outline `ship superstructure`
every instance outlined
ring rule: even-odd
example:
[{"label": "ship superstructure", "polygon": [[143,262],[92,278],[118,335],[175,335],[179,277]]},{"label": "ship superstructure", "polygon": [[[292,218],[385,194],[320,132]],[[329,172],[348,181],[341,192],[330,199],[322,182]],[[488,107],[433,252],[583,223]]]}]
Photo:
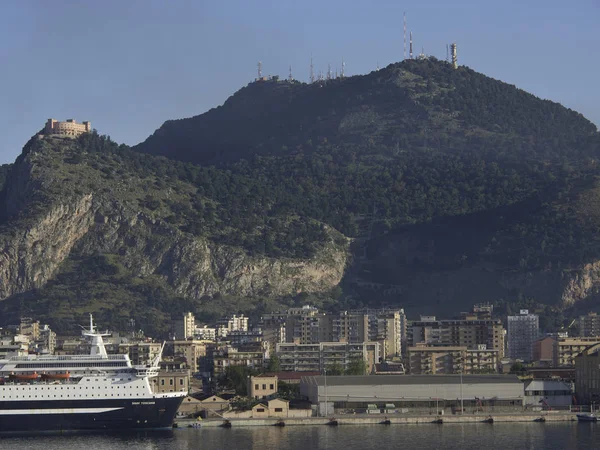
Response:
[{"label": "ship superstructure", "polygon": [[0,433],[32,431],[61,431],[95,429],[122,429],[170,427],[179,406],[187,392],[155,393],[149,379],[157,375],[161,353],[152,361],[142,366],[133,366],[128,355],[108,355],[102,338],[108,334],[97,332],[90,315],[90,328],[83,333],[91,340],[91,351],[89,355],[49,356],[19,356],[0,360]]}]

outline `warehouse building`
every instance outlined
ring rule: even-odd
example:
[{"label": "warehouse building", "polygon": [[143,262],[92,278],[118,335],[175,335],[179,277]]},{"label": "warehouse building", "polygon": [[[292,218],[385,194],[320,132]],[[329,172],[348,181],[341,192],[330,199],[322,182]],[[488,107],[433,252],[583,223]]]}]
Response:
[{"label": "warehouse building", "polygon": [[328,414],[350,412],[361,413],[365,412],[408,413],[413,412],[435,411],[440,414],[454,414],[460,411],[462,405],[465,413],[483,412],[487,413],[505,411],[522,411],[524,404],[524,384],[514,375],[458,375],[451,375],[329,376],[311,376],[303,377],[300,383],[300,394],[308,399],[313,405],[317,405],[320,414]]}]

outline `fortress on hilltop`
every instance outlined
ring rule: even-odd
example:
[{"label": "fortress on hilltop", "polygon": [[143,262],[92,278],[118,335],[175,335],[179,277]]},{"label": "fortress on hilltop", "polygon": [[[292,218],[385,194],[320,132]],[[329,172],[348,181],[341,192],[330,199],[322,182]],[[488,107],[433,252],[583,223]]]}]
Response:
[{"label": "fortress on hilltop", "polygon": [[92,132],[91,123],[92,122],[86,121],[80,124],[73,119],[68,119],[64,122],[61,122],[54,119],[48,119],[45,126],[44,131],[44,135],[53,135],[70,136],[75,137],[87,132]]}]

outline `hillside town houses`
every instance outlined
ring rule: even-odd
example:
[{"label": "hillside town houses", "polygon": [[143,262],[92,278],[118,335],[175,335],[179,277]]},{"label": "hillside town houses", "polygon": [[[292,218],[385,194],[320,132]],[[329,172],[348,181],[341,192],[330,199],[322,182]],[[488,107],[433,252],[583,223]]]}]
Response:
[{"label": "hillside town houses", "polygon": [[[193,396],[182,406],[193,412],[218,410],[220,414],[226,412],[231,398],[242,394],[227,381],[235,370],[244,375],[242,393],[268,411],[268,402],[279,397],[282,389],[290,389],[306,401],[311,395],[321,404],[314,406],[317,413],[352,405],[369,408],[358,401],[331,406],[310,390],[326,381],[324,375],[332,382],[343,376],[364,377],[385,387],[394,377],[451,377],[434,379],[449,386],[456,382],[455,376],[470,376],[481,385],[482,392],[491,387],[485,376],[520,375],[523,390],[516,404],[523,408],[532,408],[600,402],[600,388],[597,383],[600,352],[600,336],[594,336],[595,330],[600,330],[598,316],[591,314],[580,317],[574,334],[563,331],[541,335],[538,315],[522,309],[518,315],[495,317],[491,305],[477,305],[469,312],[452,319],[439,319],[433,316],[422,316],[417,320],[408,320],[402,309],[364,309],[325,313],[312,305],[262,315],[254,324],[246,315],[233,315],[221,318],[211,323],[199,323],[191,311],[173,322],[171,338],[164,343],[149,337],[113,333],[107,340],[107,349],[113,353],[128,354],[133,364],[143,365],[161,355],[161,372],[153,381],[156,390],[163,392],[187,391]],[[0,359],[31,354],[68,354],[87,353],[90,347],[80,336],[58,334],[32,317],[23,317],[19,324],[0,329]],[[203,402],[210,397],[220,406],[210,408]],[[513,391],[516,387],[512,377],[507,384]],[[514,405],[515,400],[506,398],[506,405]],[[358,393],[362,382],[356,378]],[[404,378],[394,378],[402,385]],[[492,398],[491,391],[482,397]]]}]

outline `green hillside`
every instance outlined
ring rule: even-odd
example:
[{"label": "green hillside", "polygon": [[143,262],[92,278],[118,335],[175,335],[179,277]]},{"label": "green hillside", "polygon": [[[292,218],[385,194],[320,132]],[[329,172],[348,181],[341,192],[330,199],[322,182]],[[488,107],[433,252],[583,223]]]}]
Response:
[{"label": "green hillside", "polygon": [[430,59],[406,61],[367,75],[310,84],[273,80],[251,83],[229,98],[223,105],[194,118],[168,121],[143,143],[131,149],[94,133],[75,139],[33,138],[13,165],[0,167],[0,250],[0,316],[6,324],[24,314],[36,315],[64,328],[75,324],[91,311],[126,331],[133,320],[146,331],[167,334],[171,319],[190,309],[208,320],[226,311],[257,315],[272,308],[309,302],[330,309],[380,305],[405,307],[412,318],[422,312],[451,316],[475,303],[489,301],[505,312],[522,304],[543,313],[547,327],[558,325],[565,317],[599,307],[600,254],[599,137],[596,127],[576,112],[465,68],[454,70],[446,63]]}]

